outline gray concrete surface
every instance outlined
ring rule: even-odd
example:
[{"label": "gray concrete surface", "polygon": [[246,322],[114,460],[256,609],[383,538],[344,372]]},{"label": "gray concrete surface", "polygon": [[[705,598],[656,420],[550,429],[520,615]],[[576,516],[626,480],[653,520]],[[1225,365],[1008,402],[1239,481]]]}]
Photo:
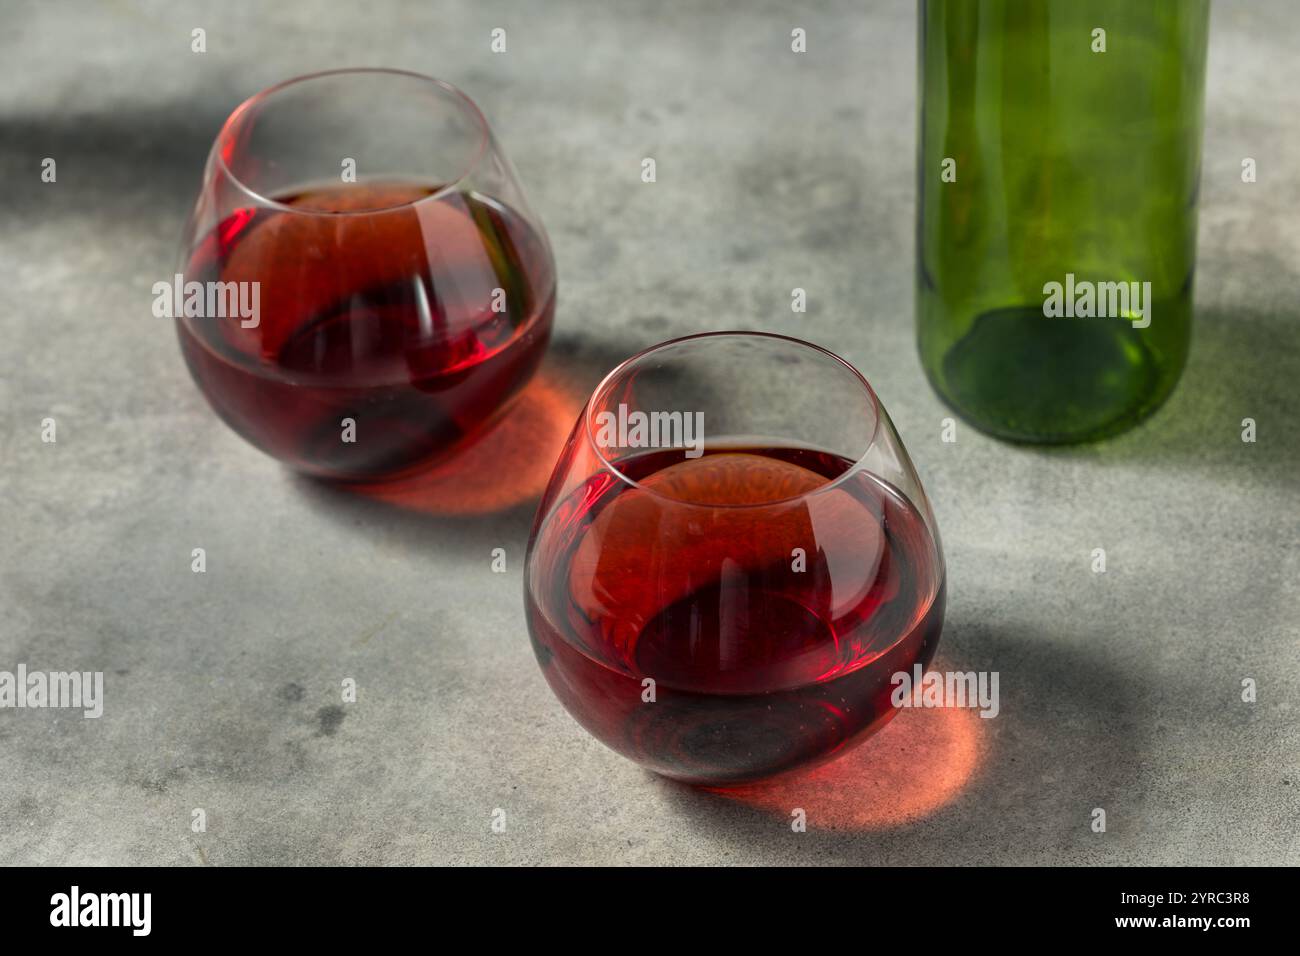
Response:
[{"label": "gray concrete surface", "polygon": [[[390,863],[1300,863],[1300,428],[1300,127],[1295,114],[1300,6],[1280,1],[1222,4],[1214,11],[1205,145],[1196,336],[1189,368],[1172,401],[1148,425],[1103,446],[1053,452],[1005,446],[961,427],[955,445],[938,440],[944,410],[926,384],[914,352],[911,314],[916,15],[910,2],[785,5],[446,2],[353,5],[120,3],[5,3],[0,58],[0,667],[105,671],[105,716],[96,721],[53,710],[0,710],[0,862],[151,864]],[[590,739],[552,698],[528,648],[521,601],[521,561],[537,485],[580,398],[618,358],[671,335],[732,326],[802,335],[843,353],[875,382],[928,486],[944,536],[952,596],[940,664],[1001,672],[1002,715],[906,713],[842,764],[738,802],[652,778]],[[393,65],[446,77],[472,94],[491,118],[554,242],[561,278],[556,344],[530,412],[490,456],[394,505],[341,494],[293,477],[220,424],[190,382],[169,323],[150,317],[150,284],[173,273],[176,244],[212,135],[239,100],[280,78],[339,65]],[[489,53],[489,30],[507,28],[508,53]],[[641,157],[657,158],[658,183],[639,182]],[[788,52],[793,27],[808,30],[808,54]],[[792,287],[808,289],[808,314],[790,312]],[[1258,160],[1258,183],[1240,183],[1242,157]],[[1243,417],[1259,421],[1256,445],[1238,440]],[[207,29],[208,53],[190,53],[190,30]],[[791,832],[790,808],[808,810],[808,833]],[[57,158],[57,184],[38,181],[45,156]],[[57,444],[40,442],[42,418],[57,419]],[[206,548],[207,573],[190,572],[191,548]],[[1108,573],[1090,571],[1094,547],[1107,549]],[[1089,830],[1093,807],[1107,810],[1107,833]],[[507,573],[491,572],[492,548],[507,549]],[[357,703],[340,701],[344,677],[359,682]],[[1246,677],[1258,681],[1257,703],[1239,700]],[[191,831],[193,809],[206,810],[207,832]],[[490,829],[495,808],[506,810],[506,832]]]}]

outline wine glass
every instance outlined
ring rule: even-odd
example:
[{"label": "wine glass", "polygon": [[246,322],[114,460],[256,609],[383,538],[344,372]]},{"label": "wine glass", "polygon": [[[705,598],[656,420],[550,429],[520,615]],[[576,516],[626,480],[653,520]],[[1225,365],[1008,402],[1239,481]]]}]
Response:
[{"label": "wine glass", "polygon": [[547,238],[480,111],[464,93],[439,80],[396,70],[348,69],[295,78],[257,94],[235,110],[218,135],[206,165],[201,193],[185,230],[171,304],[184,357],[197,385],[220,417],[254,445],[302,472],[343,481],[376,482],[402,476],[478,432],[506,406],[536,370],[549,338],[555,306],[555,270]]},{"label": "wine glass", "polygon": [[933,514],[904,448],[868,382],[844,360],[812,344],[778,335],[721,331],[654,345],[615,368],[593,392],[570,436],[535,518],[525,569],[526,611],[533,648],[550,686],[577,721],[609,747],[653,771],[690,783],[723,786],[754,781],[838,754],[892,718],[893,675],[929,665],[940,634],[945,606],[945,570]]}]

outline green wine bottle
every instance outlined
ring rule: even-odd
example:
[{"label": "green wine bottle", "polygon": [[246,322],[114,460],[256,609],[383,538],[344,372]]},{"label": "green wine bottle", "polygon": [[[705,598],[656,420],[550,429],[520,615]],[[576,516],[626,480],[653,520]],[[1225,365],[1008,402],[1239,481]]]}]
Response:
[{"label": "green wine bottle", "polygon": [[1071,442],[1102,438],[1126,430],[1152,412],[1169,396],[1185,364],[1190,338],[1209,0],[923,0],[920,9],[920,81],[917,302],[918,346],[927,375],[942,398],[966,421],[996,436],[1024,442]]}]

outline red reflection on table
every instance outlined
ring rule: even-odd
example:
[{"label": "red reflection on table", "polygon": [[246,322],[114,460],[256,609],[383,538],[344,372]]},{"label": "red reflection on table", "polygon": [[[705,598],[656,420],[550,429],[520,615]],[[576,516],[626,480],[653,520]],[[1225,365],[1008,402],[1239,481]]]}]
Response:
[{"label": "red reflection on table", "polygon": [[581,400],[553,373],[543,368],[498,423],[469,444],[452,452],[447,458],[414,475],[389,482],[351,488],[368,497],[410,510],[439,515],[473,516],[500,512],[538,498],[545,488],[551,469],[577,416]]},{"label": "red reflection on table", "polygon": [[985,722],[973,708],[906,709],[870,740],[829,764],[764,783],[709,792],[787,818],[795,807],[805,809],[809,827],[874,831],[921,820],[953,801],[973,777],[980,762]]}]

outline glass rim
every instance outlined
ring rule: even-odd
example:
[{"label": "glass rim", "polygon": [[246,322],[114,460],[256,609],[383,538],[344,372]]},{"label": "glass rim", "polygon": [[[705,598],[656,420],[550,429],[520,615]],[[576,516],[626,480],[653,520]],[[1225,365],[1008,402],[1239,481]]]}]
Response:
[{"label": "glass rim", "polygon": [[[477,170],[488,151],[491,135],[486,118],[476,103],[460,88],[449,82],[414,71],[382,67],[346,67],[298,75],[266,87],[242,101],[224,121],[213,143],[211,155],[218,171],[233,185],[258,205],[298,215],[331,217],[350,216],[371,216],[397,210],[409,209],[438,199],[455,189]],[[246,184],[229,167],[222,148],[239,121],[286,89],[313,81],[342,75],[361,75],[399,77],[418,81],[435,88],[461,105],[472,119],[478,130],[478,140],[472,156],[464,169],[426,196],[377,209],[342,211],[324,211],[292,206],[263,195]]]},{"label": "glass rim", "polygon": [[[714,509],[766,508],[796,502],[834,489],[857,473],[866,469],[866,460],[876,445],[880,432],[883,410],[874,389],[858,369],[836,353],[806,340],[777,333],[745,330],[719,330],[692,334],[667,340],[645,348],[620,362],[604,376],[592,392],[582,412],[584,437],[602,467],[624,484],[675,505]],[[769,501],[749,503],[704,503],[666,495],[630,477],[607,458],[594,438],[592,418],[597,398],[606,392],[616,377],[626,372],[633,364],[661,350],[700,340],[719,338],[772,340],[817,353],[835,363],[850,374],[868,398],[873,417],[872,427],[866,444],[861,452],[841,474],[805,492]]]}]

